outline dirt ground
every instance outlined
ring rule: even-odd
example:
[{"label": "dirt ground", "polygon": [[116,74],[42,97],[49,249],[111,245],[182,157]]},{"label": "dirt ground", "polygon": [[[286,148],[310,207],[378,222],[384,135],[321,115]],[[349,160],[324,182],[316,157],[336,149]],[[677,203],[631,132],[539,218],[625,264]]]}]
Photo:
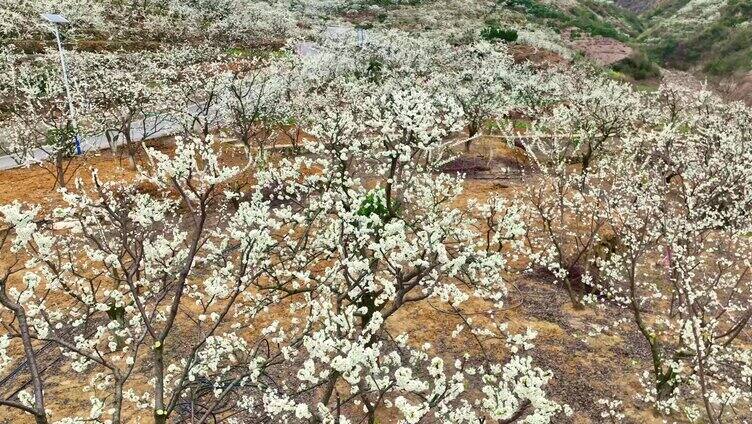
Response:
[{"label": "dirt ground", "polygon": [[[596,400],[602,398],[623,400],[629,423],[662,423],[662,419],[654,415],[634,398],[641,390],[636,376],[649,360],[647,344],[639,338],[625,311],[607,306],[577,311],[571,307],[565,290],[544,277],[524,274],[509,280],[509,298],[501,315],[495,318],[508,322],[512,331],[523,331],[527,326],[537,331],[536,348],[531,351],[537,366],[554,371],[554,377],[547,388],[552,397],[571,406],[575,412],[573,417],[556,422],[582,424],[603,422]],[[469,164],[477,167],[477,172],[469,173],[461,201],[486,198],[495,194],[511,198],[524,189],[530,177],[520,166],[520,152],[507,146],[498,139],[486,138],[473,144],[471,151],[462,156],[461,162],[446,172],[456,172]],[[425,302],[402,309],[389,330],[396,332],[407,331],[415,343],[430,342],[437,355],[460,356],[466,353],[478,353],[480,349],[469,336],[460,344],[449,336],[447,329],[455,326],[460,320]],[[59,203],[59,194],[53,190],[53,176],[38,166],[0,172],[0,204],[16,201],[38,203],[50,208]],[[103,180],[131,181],[136,173],[109,151],[76,160],[77,176],[86,180],[91,168],[97,168]],[[53,380],[56,384],[50,391],[50,398],[56,398],[55,394],[80,388],[84,383],[72,379],[74,373],[64,367],[57,368]],[[66,395],[69,403],[53,406],[60,413],[86,412],[90,407],[86,393],[75,396]],[[628,327],[614,335],[599,335],[585,341],[592,324],[607,325],[624,318]],[[32,423],[31,417],[13,415],[0,407],[0,423]],[[472,305],[479,319],[490,319],[483,304]],[[508,353],[500,346],[492,347],[491,356],[502,360]],[[391,422],[390,415],[383,415],[382,422]]]},{"label": "dirt ground", "polygon": [[572,30],[569,29],[562,32],[562,37],[567,44],[574,50],[579,52],[596,63],[601,66],[607,66],[626,58],[633,52],[633,49],[627,44],[611,38],[599,36],[580,35],[576,38],[572,36]]},{"label": "dirt ground", "polygon": [[[44,206],[57,205],[60,199],[54,177],[51,172],[52,168],[45,165],[30,165],[32,166],[0,171],[0,204],[11,203],[15,201],[39,204]],[[95,154],[90,154],[73,160],[69,168],[70,181],[67,185],[72,186],[75,179],[80,178],[85,181],[90,181],[91,169],[97,169],[102,176],[108,180],[130,181],[136,176],[136,172],[128,166],[127,161],[109,151],[103,151]]]}]

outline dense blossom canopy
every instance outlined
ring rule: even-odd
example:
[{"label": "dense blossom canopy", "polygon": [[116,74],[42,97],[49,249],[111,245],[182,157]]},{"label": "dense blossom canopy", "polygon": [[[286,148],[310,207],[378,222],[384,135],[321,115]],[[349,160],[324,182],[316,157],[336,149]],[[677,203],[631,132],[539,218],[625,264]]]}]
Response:
[{"label": "dense blossom canopy", "polygon": [[[40,162],[54,177],[60,198],[54,205],[7,204],[0,206],[0,374],[15,373],[20,362],[30,381],[9,398],[0,398],[0,410],[33,416],[37,423],[210,422],[334,422],[565,423],[576,411],[548,390],[557,375],[536,362],[537,330],[507,320],[515,280],[540,273],[566,292],[574,310],[620,309],[623,318],[604,326],[589,322],[585,342],[626,331],[649,350],[633,377],[643,388],[632,399],[590,398],[604,420],[623,421],[626,404],[652,408],[666,419],[716,423],[741,422],[752,414],[752,353],[750,346],[752,239],[752,112],[742,104],[724,102],[712,93],[668,85],[643,93],[590,67],[544,68],[516,60],[506,44],[483,41],[472,28],[442,34],[380,29],[361,39],[351,28],[325,29],[327,16],[344,7],[341,1],[151,0],[104,10],[79,0],[56,2],[76,23],[70,33],[106,31],[122,38],[148,26],[145,39],[169,33],[193,42],[145,51],[69,52],[71,103],[53,50],[30,56],[12,45],[0,49],[0,104],[0,148],[22,165]],[[448,163],[485,136],[522,156],[527,187],[512,195],[468,196],[464,176],[444,172]],[[114,153],[122,149],[137,177],[131,181],[110,181],[93,168],[88,178],[75,178],[74,136],[104,137]],[[68,415],[66,396],[43,365],[48,348],[83,387],[90,404]],[[431,341],[410,326],[422,307],[446,316],[445,334]],[[0,20],[25,19],[54,6],[45,1],[23,1],[0,9]],[[0,23],[0,34],[22,37],[47,30],[31,23],[23,32]],[[168,147],[143,141],[170,127]],[[223,44],[264,46],[263,55],[225,48]],[[300,55],[300,42],[309,42],[312,50]]]}]

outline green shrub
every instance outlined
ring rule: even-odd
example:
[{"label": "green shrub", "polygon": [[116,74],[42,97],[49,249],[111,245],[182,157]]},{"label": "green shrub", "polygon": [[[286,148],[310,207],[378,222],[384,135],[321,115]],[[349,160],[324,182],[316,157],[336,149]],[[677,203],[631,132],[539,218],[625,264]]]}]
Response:
[{"label": "green shrub", "polygon": [[603,20],[590,10],[586,8],[578,7],[572,9],[572,16],[567,18],[565,24],[566,25],[575,27],[594,36],[600,36],[612,38],[624,41],[625,39],[624,35],[620,32],[609,22]]},{"label": "green shrub", "polygon": [[481,30],[481,37],[488,41],[493,41],[502,40],[508,42],[515,42],[518,38],[518,34],[516,30],[510,29],[504,29],[500,27],[496,24],[490,24]]},{"label": "green shrub", "polygon": [[62,151],[65,156],[70,156],[75,154],[76,150],[76,137],[78,133],[75,127],[71,125],[67,125],[62,128],[53,128],[46,131],[46,144],[54,146],[57,151]]},{"label": "green shrub", "polygon": [[[376,189],[366,195],[357,212],[357,215],[367,217],[374,215],[378,216],[382,224],[375,227],[370,223],[366,224],[368,228],[376,229],[394,217],[387,207],[385,197],[385,192],[381,189]],[[401,207],[398,202],[397,204],[393,206],[396,211]]]},{"label": "green shrub", "polygon": [[580,0],[580,4],[585,6],[591,11],[600,16],[607,16],[623,25],[623,29],[632,35],[636,35],[640,33],[644,30],[644,25],[640,18],[634,13],[619,7],[612,3],[609,3],[597,0]]},{"label": "green shrub", "polygon": [[641,80],[658,77],[660,76],[660,71],[657,65],[648,58],[644,53],[636,51],[626,58],[611,65],[611,69],[615,71],[629,76],[635,80]]},{"label": "green shrub", "polygon": [[712,61],[705,65],[704,70],[710,74],[716,76],[727,76],[742,71],[747,71],[752,69],[752,51],[749,47],[747,50],[742,50],[735,53],[723,56]]}]

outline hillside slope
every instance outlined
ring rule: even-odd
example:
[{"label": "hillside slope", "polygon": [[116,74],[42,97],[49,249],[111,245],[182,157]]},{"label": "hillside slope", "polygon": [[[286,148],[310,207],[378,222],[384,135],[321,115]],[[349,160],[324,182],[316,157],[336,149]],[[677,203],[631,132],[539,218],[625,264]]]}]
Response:
[{"label": "hillside slope", "polygon": [[614,3],[619,6],[623,8],[631,11],[636,13],[640,13],[645,12],[651,9],[656,6],[659,2],[659,0],[615,0]]},{"label": "hillside slope", "polygon": [[504,8],[525,14],[530,21],[558,30],[574,28],[584,34],[608,37],[623,41],[627,40],[641,33],[643,29],[641,21],[631,12],[608,2],[593,0],[503,0],[498,3]]},{"label": "hillside slope", "polygon": [[639,38],[653,58],[668,66],[686,70],[703,71],[712,76],[722,76],[743,75],[752,69],[752,0],[666,0],[644,15],[645,29]]}]

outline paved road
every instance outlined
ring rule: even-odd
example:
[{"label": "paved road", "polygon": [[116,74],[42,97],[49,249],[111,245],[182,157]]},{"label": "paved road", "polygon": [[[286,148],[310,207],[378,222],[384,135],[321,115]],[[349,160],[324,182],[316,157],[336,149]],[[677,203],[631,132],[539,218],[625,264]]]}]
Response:
[{"label": "paved road", "polygon": [[[176,118],[168,116],[160,119],[154,117],[144,123],[134,124],[131,133],[131,139],[135,142],[154,139],[177,134],[183,129]],[[0,171],[25,166],[29,163],[41,163],[50,156],[43,148],[33,150],[33,160],[24,161],[13,155],[0,156]],[[359,43],[366,43],[366,31],[359,31],[351,27],[327,27],[324,32],[324,36],[333,39],[351,37],[355,36]],[[84,137],[80,144],[83,152],[88,152],[104,150],[112,147],[109,143],[104,133]],[[295,46],[296,53],[301,57],[316,56],[320,51],[320,47],[317,43],[303,42]],[[117,145],[121,145],[125,142],[120,136]],[[148,129],[148,134],[144,138],[144,127]]]},{"label": "paved road", "polygon": [[[131,131],[131,139],[136,142],[154,139],[177,134],[183,129],[176,119],[168,117],[164,118],[150,117],[143,123],[133,124]],[[32,152],[33,158],[25,162],[14,155],[10,155],[0,156],[0,170],[6,170],[25,166],[29,163],[41,163],[49,157],[48,152],[41,148],[37,148]],[[98,151],[108,149],[112,147],[103,132],[92,136],[83,137],[81,141],[81,148],[84,153]],[[116,144],[120,145],[124,144],[124,138],[121,136]],[[143,131],[145,127],[147,131]]]}]

